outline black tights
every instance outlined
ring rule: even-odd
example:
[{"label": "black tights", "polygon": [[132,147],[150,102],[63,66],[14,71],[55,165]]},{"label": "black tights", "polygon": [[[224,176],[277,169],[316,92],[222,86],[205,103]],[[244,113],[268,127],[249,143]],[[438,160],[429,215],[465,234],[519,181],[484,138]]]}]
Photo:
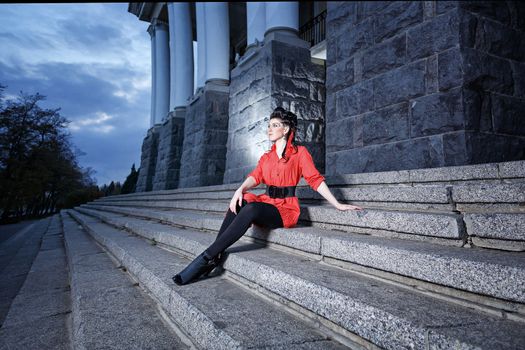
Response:
[{"label": "black tights", "polygon": [[205,250],[205,255],[210,258],[214,258],[234,243],[244,235],[252,223],[272,229],[283,227],[283,223],[279,212],[276,207],[268,203],[256,202],[247,203],[244,199],[241,207],[237,204],[237,215],[229,209],[222,224],[218,234],[214,242]]}]

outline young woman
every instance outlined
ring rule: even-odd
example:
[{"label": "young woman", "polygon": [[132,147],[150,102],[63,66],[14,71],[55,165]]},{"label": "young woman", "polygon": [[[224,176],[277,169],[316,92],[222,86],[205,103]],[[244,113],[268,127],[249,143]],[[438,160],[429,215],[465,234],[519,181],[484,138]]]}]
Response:
[{"label": "young woman", "polygon": [[[312,157],[306,148],[295,144],[295,135],[297,128],[297,119],[296,115],[278,106],[271,115],[268,127],[268,136],[273,145],[260,159],[257,166],[235,192],[231,200],[228,211],[214,242],[182,271],[172,278],[176,284],[183,285],[210,273],[219,264],[222,252],[243,236],[252,224],[273,229],[283,227],[287,228],[295,226],[298,220],[300,212],[299,202],[295,194],[296,186],[302,176],[312,188],[321,194],[325,199],[339,210],[361,210],[361,207],[339,203],[327,186],[324,178],[315,167]],[[256,195],[246,191],[256,186],[262,182],[267,185],[266,194]]]}]

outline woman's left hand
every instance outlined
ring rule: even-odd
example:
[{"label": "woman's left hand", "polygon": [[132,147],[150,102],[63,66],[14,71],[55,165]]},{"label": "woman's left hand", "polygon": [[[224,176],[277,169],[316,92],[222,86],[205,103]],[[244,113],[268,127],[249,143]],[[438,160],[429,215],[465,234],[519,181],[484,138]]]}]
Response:
[{"label": "woman's left hand", "polygon": [[336,206],[337,209],[342,211],[353,210],[362,210],[362,208],[360,207],[347,204],[338,203]]}]

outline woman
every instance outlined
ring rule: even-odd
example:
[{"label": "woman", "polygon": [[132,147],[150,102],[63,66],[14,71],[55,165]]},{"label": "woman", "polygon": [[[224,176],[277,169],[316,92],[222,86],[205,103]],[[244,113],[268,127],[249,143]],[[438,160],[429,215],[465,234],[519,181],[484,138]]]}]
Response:
[{"label": "woman", "polygon": [[[296,186],[302,175],[312,188],[320,193],[325,199],[339,210],[361,210],[361,207],[339,203],[330,191],[325,182],[323,177],[316,168],[310,154],[306,148],[295,144],[295,135],[297,128],[297,119],[296,115],[278,106],[271,115],[268,127],[268,135],[273,144],[271,150],[262,155],[257,166],[235,192],[231,200],[228,211],[214,243],[210,246],[196,258],[182,271],[173,277],[175,283],[181,285],[186,284],[198,278],[202,275],[207,275],[219,264],[222,252],[243,236],[252,223],[272,229],[283,227],[288,228],[296,225],[300,213],[299,202],[295,194]],[[268,185],[265,194],[257,195],[245,191],[256,186],[262,182]]]}]

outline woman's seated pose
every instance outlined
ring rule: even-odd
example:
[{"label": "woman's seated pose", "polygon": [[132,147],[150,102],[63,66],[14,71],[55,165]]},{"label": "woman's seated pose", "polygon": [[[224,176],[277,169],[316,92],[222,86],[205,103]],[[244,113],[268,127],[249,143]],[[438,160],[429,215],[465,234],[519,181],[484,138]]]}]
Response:
[{"label": "woman's seated pose", "polygon": [[[310,154],[306,148],[295,144],[295,136],[297,128],[297,116],[281,107],[277,107],[271,115],[268,127],[268,135],[273,144],[270,150],[261,156],[257,166],[235,192],[232,198],[226,215],[215,241],[182,271],[173,277],[174,282],[180,285],[187,284],[203,275],[207,275],[219,264],[222,253],[243,236],[252,224],[273,229],[282,227],[289,228],[295,226],[298,220],[300,212],[299,201],[295,194],[296,187],[302,175],[312,189],[317,191],[330,203],[340,210],[361,210],[360,207],[340,203],[332,194],[326,184],[323,177],[316,168]],[[262,182],[267,185],[266,194],[256,195],[246,191],[256,186]]]}]

